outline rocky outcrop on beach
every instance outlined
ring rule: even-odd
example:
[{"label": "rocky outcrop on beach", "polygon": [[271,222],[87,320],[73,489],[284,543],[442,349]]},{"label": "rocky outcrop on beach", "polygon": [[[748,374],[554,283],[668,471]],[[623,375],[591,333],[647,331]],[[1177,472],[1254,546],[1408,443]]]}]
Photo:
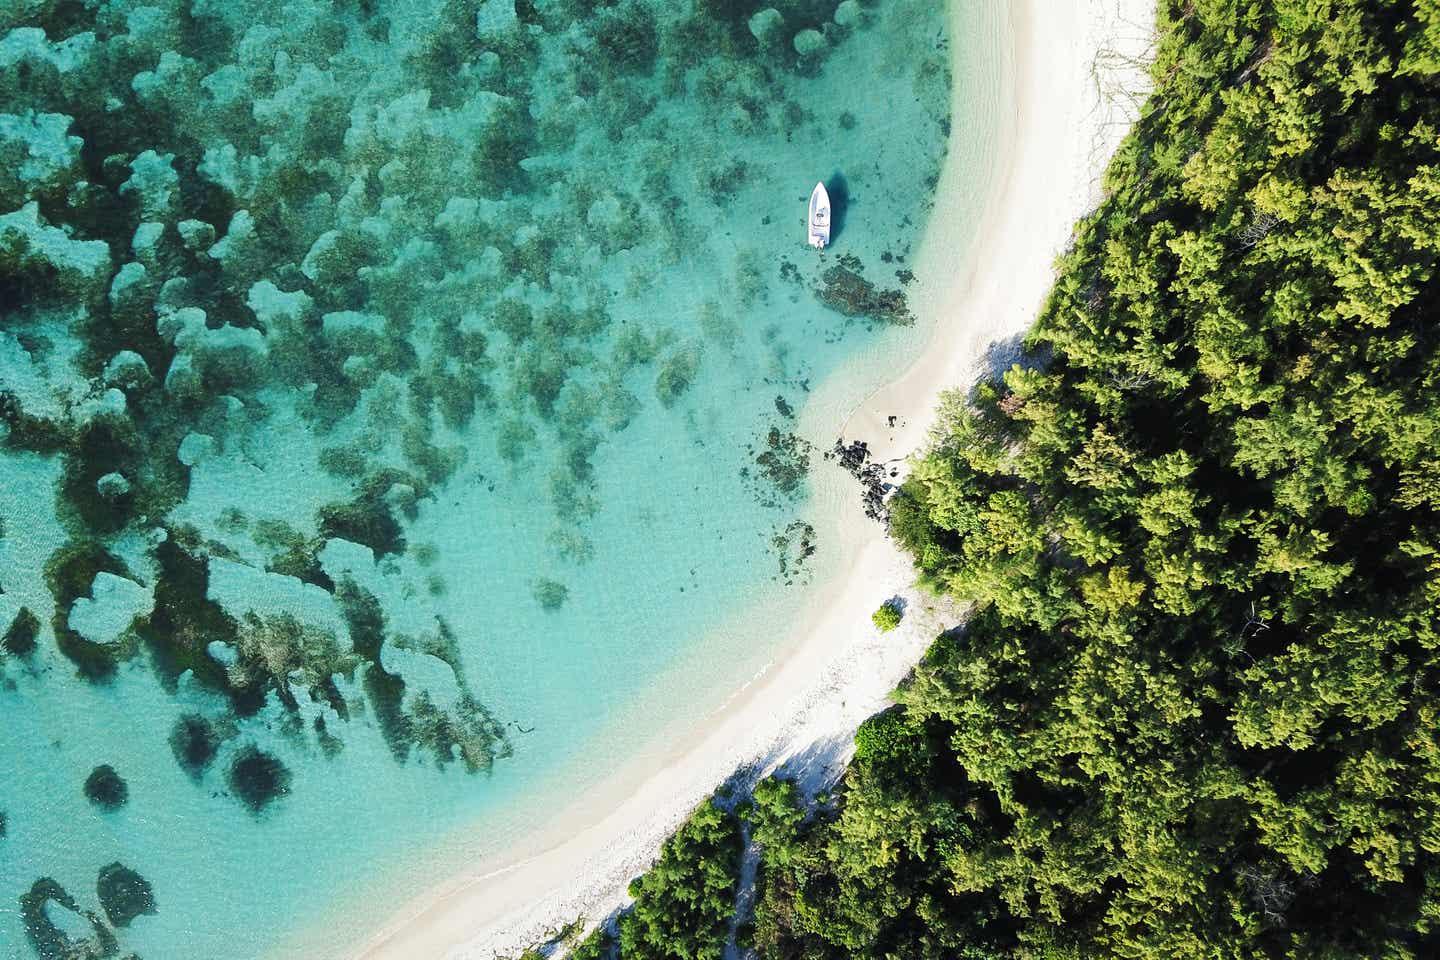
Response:
[{"label": "rocky outcrop on beach", "polygon": [[863,508],[867,517],[883,524],[888,521],[889,513],[887,500],[894,487],[892,482],[899,472],[892,466],[871,460],[868,445],[863,441],[856,440],[847,444],[841,437],[825,455],[825,459],[834,461],[851,475],[860,485]]}]

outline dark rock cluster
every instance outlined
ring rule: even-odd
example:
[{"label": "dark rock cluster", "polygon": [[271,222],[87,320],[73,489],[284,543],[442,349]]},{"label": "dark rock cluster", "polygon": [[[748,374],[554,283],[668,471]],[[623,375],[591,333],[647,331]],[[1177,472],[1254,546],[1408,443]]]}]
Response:
[{"label": "dark rock cluster", "polygon": [[887,498],[894,486],[889,482],[895,473],[883,464],[871,460],[867,444],[863,441],[854,441],[847,445],[842,438],[836,440],[834,447],[824,456],[828,460],[834,460],[861,483],[862,499],[866,516],[881,523],[887,523],[889,515]]}]

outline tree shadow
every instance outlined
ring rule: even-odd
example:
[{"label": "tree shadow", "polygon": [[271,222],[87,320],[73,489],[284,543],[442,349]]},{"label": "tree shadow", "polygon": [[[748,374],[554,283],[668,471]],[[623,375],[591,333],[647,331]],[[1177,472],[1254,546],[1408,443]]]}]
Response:
[{"label": "tree shadow", "polygon": [[992,379],[1000,377],[1015,364],[1026,365],[1027,356],[1024,347],[1026,333],[1022,332],[1001,340],[992,341],[985,349],[980,361],[980,372],[982,379]]},{"label": "tree shadow", "polygon": [[985,349],[979,360],[975,383],[969,392],[973,396],[973,389],[984,383],[998,380],[1013,366],[1018,365],[1025,369],[1046,370],[1053,359],[1053,351],[1048,345],[1036,350],[1026,350],[1025,339],[1030,334],[1028,330],[1003,339],[992,341]]},{"label": "tree shadow", "polygon": [[776,743],[771,749],[739,767],[716,790],[716,800],[722,808],[734,810],[750,798],[756,785],[770,775],[795,783],[808,800],[832,788],[844,773],[853,749],[853,736],[834,736],[820,739],[791,754],[783,744]]}]

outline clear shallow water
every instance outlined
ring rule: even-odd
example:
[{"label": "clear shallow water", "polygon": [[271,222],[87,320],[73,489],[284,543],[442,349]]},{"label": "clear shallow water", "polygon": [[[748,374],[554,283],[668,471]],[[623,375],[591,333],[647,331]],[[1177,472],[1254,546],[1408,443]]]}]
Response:
[{"label": "clear shallow water", "polygon": [[[0,956],[65,956],[90,944],[144,957],[264,957],[338,903],[397,902],[465,858],[501,847],[542,784],[628,756],[616,717],[694,718],[749,678],[771,651],[737,613],[798,607],[807,581],[832,561],[810,493],[820,452],[790,433],[809,393],[861,354],[915,338],[879,319],[834,310],[868,291],[829,271],[844,262],[881,290],[899,289],[947,146],[950,82],[943,10],[929,1],[779,3],[779,24],[756,3],[620,3],[465,2],[97,4],[38,2],[0,13],[0,385],[7,438],[0,452],[0,629],[8,629],[0,703]],[[826,258],[803,249],[805,199],[817,178],[848,199]],[[121,925],[127,904],[96,890],[101,869],[117,861],[145,878],[154,910]],[[113,810],[86,798],[85,779],[102,763],[118,771],[129,796]],[[709,689],[681,697],[655,686],[695,660],[712,664]]]}]

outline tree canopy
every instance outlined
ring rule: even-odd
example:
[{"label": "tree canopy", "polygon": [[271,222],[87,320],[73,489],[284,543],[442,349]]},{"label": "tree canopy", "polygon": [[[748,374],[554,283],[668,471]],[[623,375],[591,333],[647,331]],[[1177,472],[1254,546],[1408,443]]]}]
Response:
[{"label": "tree canopy", "polygon": [[765,956],[1427,957],[1440,953],[1440,464],[1440,98],[1440,3],[1339,0],[1305,3],[1202,0],[1162,4],[1153,96],[1108,170],[1106,201],[1079,225],[1050,299],[1026,344],[1035,362],[945,401],[937,434],[892,508],[893,528],[934,588],[975,603],[967,628],[938,640],[902,694],[902,712],[871,721],[837,818],[797,830],[778,863],[767,857],[756,937]]}]

